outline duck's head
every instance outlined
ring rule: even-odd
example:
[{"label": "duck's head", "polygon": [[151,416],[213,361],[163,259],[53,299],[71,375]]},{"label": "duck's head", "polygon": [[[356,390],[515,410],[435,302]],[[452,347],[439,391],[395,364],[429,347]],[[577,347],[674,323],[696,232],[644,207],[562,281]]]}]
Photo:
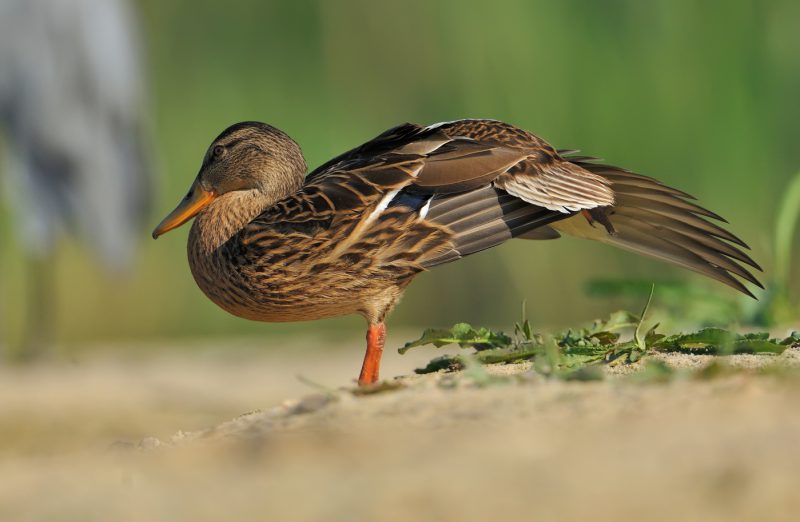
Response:
[{"label": "duck's head", "polygon": [[210,145],[205,155],[199,172],[187,194],[174,210],[151,233],[154,239],[167,232],[182,225],[225,194],[247,192],[255,192],[273,202],[294,192],[299,189],[306,171],[306,165],[299,145],[285,133],[274,127],[260,122],[241,122],[227,128]]}]

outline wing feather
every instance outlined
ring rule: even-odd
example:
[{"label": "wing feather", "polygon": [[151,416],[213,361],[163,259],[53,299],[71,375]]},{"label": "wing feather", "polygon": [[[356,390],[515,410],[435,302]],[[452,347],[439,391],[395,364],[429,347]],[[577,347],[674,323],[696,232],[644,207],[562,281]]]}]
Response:
[{"label": "wing feather", "polygon": [[685,267],[722,282],[746,294],[752,295],[740,279],[761,286],[747,267],[761,270],[745,251],[746,243],[711,220],[724,221],[720,216],[692,202],[691,195],[650,178],[568,151],[557,151],[529,132],[494,120],[462,120],[424,127],[408,123],[391,129],[320,166],[309,175],[303,188],[262,214],[256,221],[278,224],[314,222],[313,227],[330,227],[342,222],[343,248],[380,232],[381,242],[390,242],[395,253],[385,259],[413,257],[420,268],[430,268],[494,246],[514,237],[534,239],[556,238],[561,232],[596,240]]},{"label": "wing feather", "polygon": [[724,283],[747,295],[753,295],[737,277],[761,287],[761,283],[743,264],[761,271],[759,265],[743,250],[748,248],[743,241],[711,220],[724,221],[719,215],[689,201],[692,197],[684,192],[665,185],[657,180],[612,166],[593,163],[585,157],[566,156],[580,167],[607,179],[615,193],[615,205],[600,209],[612,230],[593,225],[582,216],[575,216],[551,225],[558,231],[575,236],[599,241],[687,268]]}]

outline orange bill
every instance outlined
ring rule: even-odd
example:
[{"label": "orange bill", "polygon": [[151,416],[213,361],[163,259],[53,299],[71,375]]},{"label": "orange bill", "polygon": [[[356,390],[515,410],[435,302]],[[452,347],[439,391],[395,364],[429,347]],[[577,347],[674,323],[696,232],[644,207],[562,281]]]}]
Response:
[{"label": "orange bill", "polygon": [[153,231],[152,236],[155,239],[167,232],[182,225],[200,212],[204,208],[210,204],[217,196],[216,192],[206,190],[196,181],[195,181],[186,197],[178,205]]}]

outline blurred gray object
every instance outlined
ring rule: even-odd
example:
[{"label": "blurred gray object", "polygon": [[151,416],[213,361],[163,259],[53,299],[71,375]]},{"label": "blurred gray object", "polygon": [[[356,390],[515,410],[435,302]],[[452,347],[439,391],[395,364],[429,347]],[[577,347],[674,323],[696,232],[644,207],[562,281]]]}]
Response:
[{"label": "blurred gray object", "polygon": [[[66,231],[84,239],[112,273],[122,273],[130,266],[151,195],[150,168],[143,134],[144,112],[143,74],[140,57],[140,45],[135,16],[124,0],[1,0],[0,5],[0,122],[5,130],[7,149],[5,197],[18,225],[18,235],[38,272],[49,268],[58,235]],[[48,274],[33,273],[31,301],[46,300],[50,289],[44,287]],[[32,306],[47,307],[46,301]]]}]

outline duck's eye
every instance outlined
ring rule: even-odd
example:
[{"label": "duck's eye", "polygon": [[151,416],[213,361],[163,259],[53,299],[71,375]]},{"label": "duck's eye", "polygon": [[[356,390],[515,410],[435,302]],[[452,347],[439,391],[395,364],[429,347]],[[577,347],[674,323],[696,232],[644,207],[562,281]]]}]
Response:
[{"label": "duck's eye", "polygon": [[216,145],[212,150],[212,156],[215,160],[221,157],[225,154],[226,150],[224,146],[220,145]]}]

